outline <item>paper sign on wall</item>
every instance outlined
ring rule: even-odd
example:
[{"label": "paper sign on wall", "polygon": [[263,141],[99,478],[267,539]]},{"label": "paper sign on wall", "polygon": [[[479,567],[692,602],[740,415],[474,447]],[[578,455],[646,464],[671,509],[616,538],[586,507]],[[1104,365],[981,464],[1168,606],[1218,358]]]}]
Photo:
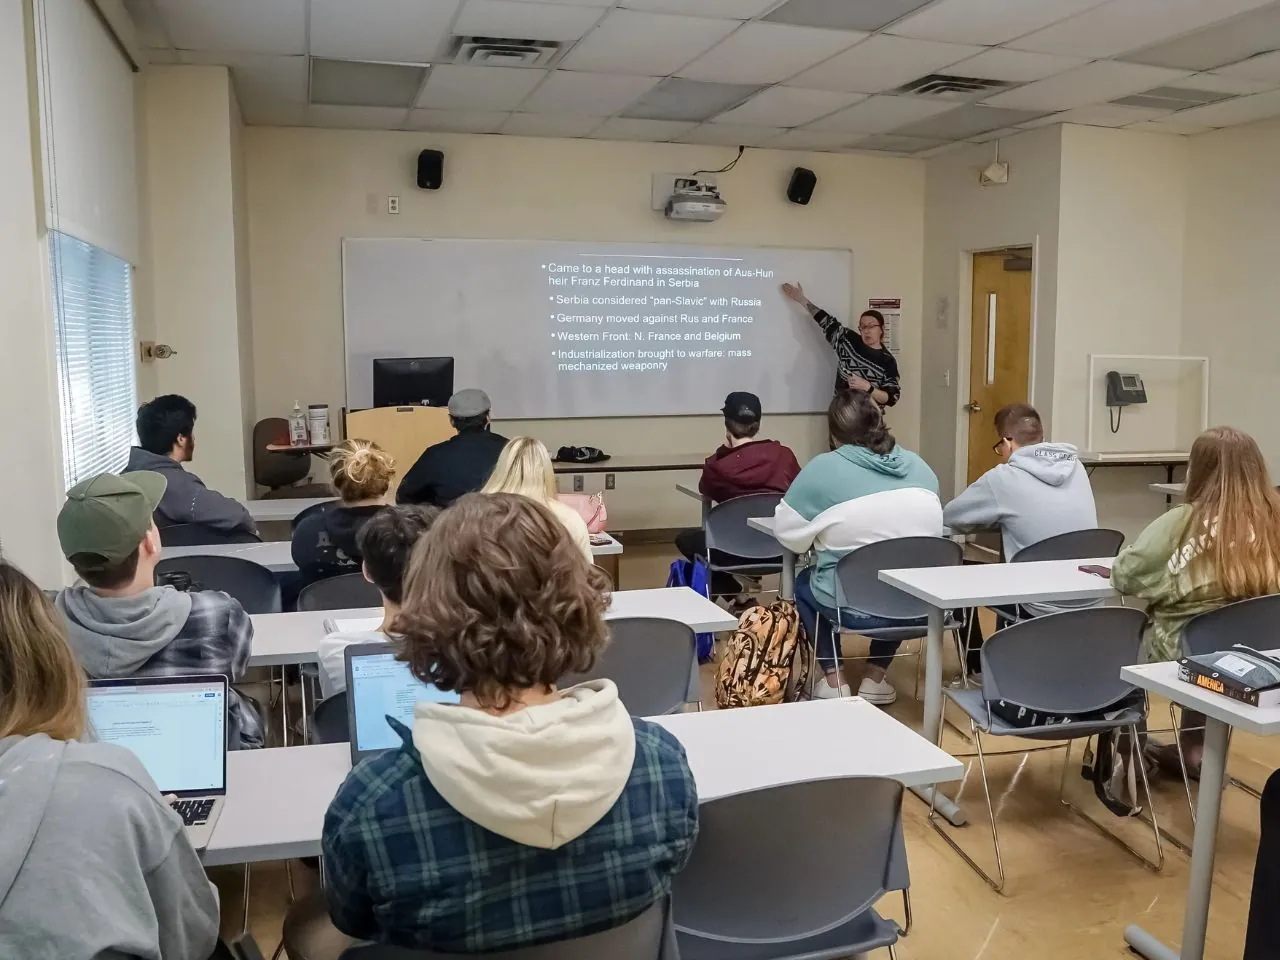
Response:
[{"label": "paper sign on wall", "polygon": [[868,302],[868,309],[878,310],[884,317],[885,322],[883,344],[892,354],[897,354],[901,346],[900,341],[901,298],[870,298]]}]

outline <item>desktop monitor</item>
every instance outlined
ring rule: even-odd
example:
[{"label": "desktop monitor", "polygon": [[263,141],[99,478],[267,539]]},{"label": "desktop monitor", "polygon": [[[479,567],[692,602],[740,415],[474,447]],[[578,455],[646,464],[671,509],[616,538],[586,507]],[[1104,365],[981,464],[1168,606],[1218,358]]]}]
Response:
[{"label": "desktop monitor", "polygon": [[374,358],[373,363],[373,407],[414,406],[446,407],[454,390],[454,357],[419,357],[415,358]]},{"label": "desktop monitor", "polygon": [[353,765],[366,756],[399,747],[401,738],[386,721],[391,716],[408,728],[412,728],[415,704],[422,701],[457,704],[461,697],[456,693],[442,691],[417,679],[410,671],[407,663],[397,660],[392,646],[384,643],[352,644],[344,650],[351,752]]}]

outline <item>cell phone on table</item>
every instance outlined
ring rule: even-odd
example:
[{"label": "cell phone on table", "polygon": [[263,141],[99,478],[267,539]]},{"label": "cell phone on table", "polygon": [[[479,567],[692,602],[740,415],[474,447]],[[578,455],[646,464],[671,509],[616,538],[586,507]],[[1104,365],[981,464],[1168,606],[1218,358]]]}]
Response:
[{"label": "cell phone on table", "polygon": [[1081,565],[1078,567],[1079,571],[1097,576],[1109,580],[1111,572],[1110,568],[1096,564],[1090,564],[1088,565]]},{"label": "cell phone on table", "polygon": [[591,546],[603,546],[607,545],[611,542],[611,538],[606,534],[589,534],[589,542]]}]

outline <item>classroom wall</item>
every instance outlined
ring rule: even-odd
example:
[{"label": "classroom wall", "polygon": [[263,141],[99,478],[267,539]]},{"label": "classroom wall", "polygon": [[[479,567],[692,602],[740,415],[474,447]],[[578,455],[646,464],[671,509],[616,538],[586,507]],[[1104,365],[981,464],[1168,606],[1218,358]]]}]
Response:
[{"label": "classroom wall", "polygon": [[[890,419],[902,442],[915,448],[920,436],[921,274],[924,219],[924,163],[880,157],[749,150],[735,170],[718,178],[730,209],[714,224],[672,224],[650,209],[651,173],[723,166],[732,156],[732,149],[687,145],[383,132],[248,127],[245,131],[257,417],[286,414],[295,402],[327,402],[336,414],[344,399],[340,240],[346,236],[416,236],[668,241],[853,249],[854,304],[872,297],[901,297],[904,302],[901,357],[903,397]],[[505,433],[529,432],[554,447],[571,443],[596,445],[618,454],[710,452],[724,433],[718,417],[498,422]],[[620,529],[673,527],[698,523],[697,504],[673,491],[676,474],[622,475],[609,500],[611,526]],[[766,417],[765,433],[792,444],[801,460],[826,448],[822,417]],[[445,186],[438,192],[418,191],[412,182],[415,153],[427,146],[445,150]],[[785,200],[785,183],[795,165],[809,166],[820,178],[814,201],[806,207]],[[386,195],[401,197],[401,215],[386,214]],[[589,477],[588,490],[604,481]]]}]

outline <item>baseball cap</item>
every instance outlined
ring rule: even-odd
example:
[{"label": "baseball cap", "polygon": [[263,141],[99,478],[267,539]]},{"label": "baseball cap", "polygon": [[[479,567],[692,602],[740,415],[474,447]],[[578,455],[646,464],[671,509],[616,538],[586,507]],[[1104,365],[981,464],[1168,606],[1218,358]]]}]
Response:
[{"label": "baseball cap", "polygon": [[456,391],[449,400],[448,411],[451,417],[462,419],[474,417],[489,413],[491,406],[490,397],[482,390],[473,388]]},{"label": "baseball cap", "polygon": [[57,520],[57,532],[64,556],[69,558],[77,554],[94,554],[115,562],[127,558],[137,549],[153,523],[153,514],[167,487],[167,480],[156,472],[136,471],[120,475],[102,474],[84,481],[70,489]]},{"label": "baseball cap", "polygon": [[722,412],[726,419],[739,423],[753,423],[760,420],[762,415],[761,403],[757,396],[748,392],[730,392],[726,398]]}]

